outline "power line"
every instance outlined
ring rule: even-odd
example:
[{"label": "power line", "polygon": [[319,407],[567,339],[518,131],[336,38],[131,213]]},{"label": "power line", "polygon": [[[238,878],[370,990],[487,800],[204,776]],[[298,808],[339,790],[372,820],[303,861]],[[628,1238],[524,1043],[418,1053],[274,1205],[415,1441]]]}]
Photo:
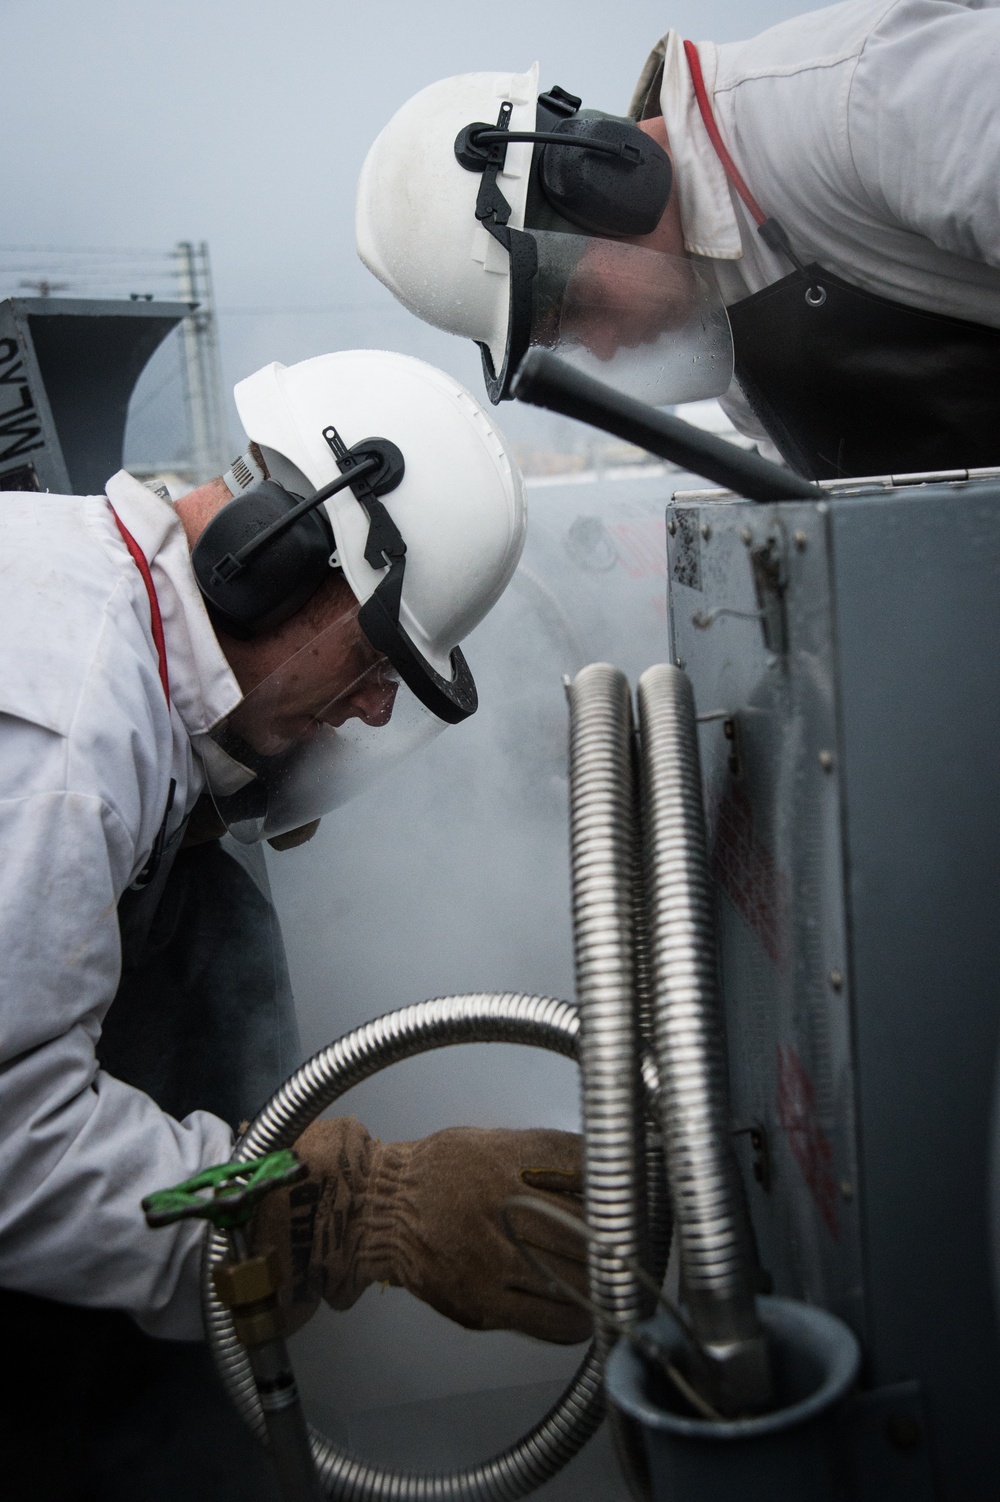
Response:
[{"label": "power line", "polygon": [[312,305],[297,305],[293,306],[269,305],[234,307],[221,307],[216,310],[219,315],[234,316],[311,316],[337,312],[378,312],[385,313],[397,311],[396,305],[379,302],[371,303],[347,303]]},{"label": "power line", "polygon": [[160,259],[176,259],[177,252],[142,248],[130,249],[126,247],[104,248],[64,246],[59,247],[28,245],[0,245],[0,253],[29,254],[35,255],[40,254],[103,255],[123,259],[127,257],[148,257]]}]

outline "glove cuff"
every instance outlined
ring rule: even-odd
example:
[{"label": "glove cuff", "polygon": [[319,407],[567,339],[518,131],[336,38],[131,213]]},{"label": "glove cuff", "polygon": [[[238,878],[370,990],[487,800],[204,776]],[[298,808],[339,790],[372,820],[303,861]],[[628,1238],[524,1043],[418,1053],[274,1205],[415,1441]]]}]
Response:
[{"label": "glove cuff", "polygon": [[414,1156],[421,1145],[418,1141],[383,1144],[375,1142],[373,1148],[367,1190],[361,1212],[358,1245],[354,1265],[356,1275],[365,1286],[377,1281],[414,1290],[422,1257],[427,1255],[415,1231],[419,1221],[419,1210],[412,1200],[411,1191],[414,1181]]},{"label": "glove cuff", "polygon": [[283,1284],[280,1295],[290,1333],[304,1323],[324,1297],[336,1308],[349,1308],[368,1284],[359,1281],[355,1266],[364,1203],[375,1145],[364,1127],[355,1118],[316,1120],[294,1144],[309,1173],[305,1180],[268,1197],[258,1213],[254,1235],[255,1247],[274,1246],[282,1262]]}]

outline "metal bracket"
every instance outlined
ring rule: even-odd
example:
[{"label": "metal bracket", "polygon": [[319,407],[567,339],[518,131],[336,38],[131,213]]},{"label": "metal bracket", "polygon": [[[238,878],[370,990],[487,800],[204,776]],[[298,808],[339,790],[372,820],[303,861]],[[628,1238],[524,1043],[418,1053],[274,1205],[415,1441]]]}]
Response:
[{"label": "metal bracket", "polygon": [[761,1122],[754,1121],[743,1125],[736,1126],[732,1132],[733,1137],[748,1136],[752,1154],[752,1170],[754,1179],[766,1193],[771,1190],[772,1176],[770,1154],[766,1130]]},{"label": "metal bracket", "polygon": [[788,649],[785,597],[788,582],[787,545],[783,527],[777,526],[769,532],[763,542],[751,547],[750,557],[753,580],[761,617],[765,647],[774,654],[785,655]]}]

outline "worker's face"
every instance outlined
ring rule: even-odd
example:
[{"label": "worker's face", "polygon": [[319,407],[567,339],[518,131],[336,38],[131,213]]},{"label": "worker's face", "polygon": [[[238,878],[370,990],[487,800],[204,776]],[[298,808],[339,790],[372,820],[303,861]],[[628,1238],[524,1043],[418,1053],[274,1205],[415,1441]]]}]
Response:
[{"label": "worker's face", "polygon": [[610,361],[622,350],[656,343],[663,335],[683,328],[690,318],[697,288],[690,265],[683,259],[604,239],[593,239],[588,244],[567,285],[562,304],[559,331],[559,342],[581,344],[601,361]]},{"label": "worker's face", "polygon": [[280,755],[296,743],[309,742],[323,724],[337,728],[352,718],[374,727],[385,726],[391,718],[398,681],[386,658],[369,644],[357,622],[357,605],[348,609],[273,670],[245,698],[228,722],[262,756]]},{"label": "worker's face", "polygon": [[[580,345],[603,363],[612,361],[621,351],[654,345],[665,335],[680,335],[697,314],[700,292],[697,278],[687,257],[676,189],[671,195],[655,231],[643,236],[589,239],[568,276],[557,316],[558,328],[548,328],[546,342],[555,345]],[[668,153],[670,149],[662,116],[641,122],[639,128]]]}]

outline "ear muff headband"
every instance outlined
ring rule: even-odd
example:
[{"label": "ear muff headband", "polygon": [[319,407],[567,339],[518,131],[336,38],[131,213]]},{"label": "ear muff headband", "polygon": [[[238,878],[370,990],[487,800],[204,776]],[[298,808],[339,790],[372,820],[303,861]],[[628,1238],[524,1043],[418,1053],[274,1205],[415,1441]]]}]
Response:
[{"label": "ear muff headband", "polygon": [[520,142],[534,142],[536,146],[532,168],[549,203],[566,221],[596,236],[638,236],[653,233],[666,207],[672,186],[672,165],[668,154],[631,120],[593,114],[560,119],[552,131],[516,132],[478,122],[464,128],[455,140],[455,157],[467,170],[485,172],[494,161],[492,148]]},{"label": "ear muff headband", "polygon": [[[273,480],[264,479],[229,502],[209,523],[192,550],[193,571],[214,626],[244,641],[275,627],[296,613],[319,587],[328,572],[335,543],[331,525],[321,503],[351,482],[343,475],[305,500]],[[360,456],[367,472],[378,470],[380,461],[374,453]]]}]

